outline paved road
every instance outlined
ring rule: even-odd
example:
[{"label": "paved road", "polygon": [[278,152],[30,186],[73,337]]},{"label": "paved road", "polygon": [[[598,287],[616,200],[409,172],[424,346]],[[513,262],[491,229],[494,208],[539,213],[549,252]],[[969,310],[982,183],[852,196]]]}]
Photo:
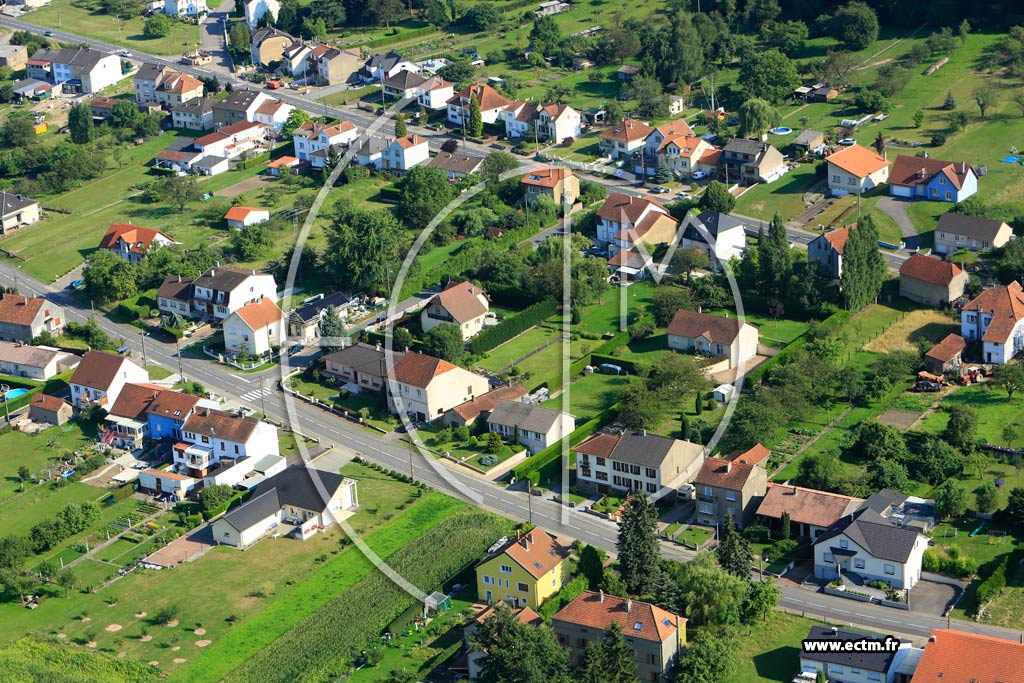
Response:
[{"label": "paved road", "polygon": [[[291,361],[259,373],[237,374],[208,361],[177,357],[175,346],[148,338],[143,355],[142,334],[136,328],[115,324],[102,317],[97,321],[107,333],[124,339],[136,358],[177,371],[189,379],[198,380],[210,390],[257,408],[273,419],[288,423],[297,431],[336,445],[324,458],[322,466],[334,467],[357,454],[398,471],[412,471],[415,477],[433,487],[461,497],[512,519],[528,519],[566,538],[574,538],[614,551],[615,524],[565,507],[553,501],[540,499],[456,472],[402,444],[382,442],[362,428],[302,402],[287,400],[275,385]],[[901,633],[923,636],[947,624],[943,619],[853,602],[795,587],[783,586],[783,606],[874,629],[889,628]],[[0,284],[13,285],[16,279],[22,293],[44,296],[65,307],[66,320],[83,323],[89,315],[66,290],[57,290],[14,270],[10,265],[0,262]],[[329,107],[294,92],[276,91],[274,96],[309,111],[347,118],[363,128],[377,118],[366,113]],[[959,621],[956,627],[1017,640],[1021,635],[1017,631]],[[197,76],[211,75],[206,69],[182,65],[170,59],[139,54],[146,61],[166,64]],[[116,52],[118,47],[60,31],[54,31],[57,40],[74,43],[87,42],[97,48]],[[49,29],[6,17],[0,17],[0,26],[40,33]],[[695,555],[674,545],[663,545],[664,556],[685,562]],[[634,194],[646,194],[626,187],[623,182],[602,178],[602,184]],[[814,234],[797,230],[791,232],[793,241],[804,245]],[[447,134],[411,127],[416,132],[432,139],[447,138]],[[479,154],[489,153],[488,147],[470,142],[464,150]],[[244,82],[228,76],[230,82],[244,86]],[[523,160],[521,166],[533,164]]]},{"label": "paved road", "polygon": [[907,209],[910,204],[910,200],[888,196],[880,199],[876,207],[893,219],[900,229],[905,246],[909,250],[917,249],[920,245],[921,239],[915,226],[907,214]]}]

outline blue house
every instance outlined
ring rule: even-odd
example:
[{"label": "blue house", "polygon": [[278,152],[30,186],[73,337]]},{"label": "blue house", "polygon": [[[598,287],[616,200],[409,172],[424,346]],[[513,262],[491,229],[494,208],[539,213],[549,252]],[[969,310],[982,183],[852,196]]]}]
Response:
[{"label": "blue house", "polygon": [[954,162],[923,157],[899,155],[892,166],[888,179],[891,196],[956,203],[964,200],[977,192],[978,182],[978,175],[974,168],[965,162]]},{"label": "blue house", "polygon": [[167,438],[182,439],[181,427],[187,418],[194,413],[197,408],[210,407],[219,407],[214,403],[196,396],[173,391],[164,390],[154,396],[146,409],[149,437],[154,440]]}]

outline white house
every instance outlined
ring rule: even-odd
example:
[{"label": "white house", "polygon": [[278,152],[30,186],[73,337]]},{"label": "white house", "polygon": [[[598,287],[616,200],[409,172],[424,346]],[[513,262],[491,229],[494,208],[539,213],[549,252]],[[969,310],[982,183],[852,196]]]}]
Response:
[{"label": "white house", "polygon": [[245,16],[247,24],[251,30],[255,30],[258,26],[260,21],[264,15],[269,12],[271,16],[272,21],[276,21],[280,7],[280,0],[246,0],[245,5]]},{"label": "white house", "polygon": [[676,176],[688,180],[697,169],[697,164],[706,151],[713,149],[712,145],[695,134],[686,122],[680,119],[653,129],[644,141],[644,163],[642,168],[636,170],[652,175],[656,172],[663,160]]},{"label": "white house", "polygon": [[137,264],[141,262],[149,252],[167,246],[180,244],[161,231],[136,225],[119,223],[112,223],[108,231],[101,241],[99,248],[113,252],[130,263]]},{"label": "white house", "polygon": [[42,381],[47,380],[57,374],[76,367],[81,360],[78,356],[64,352],[56,348],[45,346],[34,346],[0,340],[0,373],[8,376],[21,377]]},{"label": "white house", "polygon": [[240,206],[232,206],[224,217],[229,227],[233,229],[237,229],[266,222],[270,220],[270,213],[268,209]]},{"label": "white house", "polygon": [[854,144],[835,153],[827,158],[827,176],[830,193],[834,196],[866,192],[887,181],[889,176],[889,165],[885,159],[867,148]]},{"label": "white house", "polygon": [[446,411],[487,392],[491,388],[487,379],[440,359],[414,352],[408,352],[395,362],[393,377],[388,378],[388,404],[392,414],[408,414],[413,419],[421,421],[433,421],[441,417]]},{"label": "white house", "polygon": [[78,410],[89,404],[96,404],[102,406],[112,406],[126,383],[144,383],[149,381],[149,375],[147,370],[137,365],[125,356],[99,351],[90,350],[86,352],[70,380],[72,404]]},{"label": "white house", "polygon": [[433,111],[445,109],[449,100],[454,96],[454,88],[453,84],[437,76],[432,76],[425,81],[420,85],[416,96],[418,106],[424,107]]},{"label": "white house", "polygon": [[[863,650],[846,652],[840,651],[814,651],[800,650],[800,666],[801,676],[813,680],[819,671],[824,672],[827,680],[848,683],[896,683],[898,674],[902,672],[904,662],[911,663],[910,671],[914,671],[912,663],[922,654],[921,650],[913,648],[911,643],[900,641],[893,650],[881,648],[876,651]],[[811,627],[806,639],[810,641],[846,641],[881,640],[881,637],[840,627],[816,625]]]},{"label": "white house", "polygon": [[1024,292],[1019,282],[1015,281],[1008,285],[991,287],[985,290],[977,297],[963,306],[961,310],[961,335],[966,341],[978,340],[982,341],[982,360],[987,363],[1001,364],[1008,362],[1024,349]]},{"label": "white house", "polygon": [[741,256],[746,246],[746,230],[749,226],[749,222],[734,215],[712,211],[705,211],[697,215],[691,212],[684,220],[684,229],[681,242],[682,247],[699,249],[708,255],[711,266],[719,269],[732,258]]},{"label": "white house", "polygon": [[489,308],[489,301],[484,291],[469,281],[459,283],[451,283],[441,292],[434,296],[422,310],[420,316],[421,326],[424,333],[442,324],[458,325],[464,341],[472,338],[482,330]]},{"label": "white house", "polygon": [[[209,317],[219,321],[224,319],[233,312],[249,303],[265,298],[276,300],[277,296],[275,280],[271,274],[257,272],[253,270],[216,266],[203,273],[190,284],[189,295],[192,308],[192,317],[201,318]],[[158,304],[163,311],[164,304],[158,294]]]},{"label": "white house", "polygon": [[704,448],[699,444],[646,433],[642,430],[619,434],[597,433],[573,449],[577,454],[577,483],[584,490],[606,493],[612,490],[636,492],[652,495],[664,489],[675,491],[681,486],[692,481],[699,471],[705,459]]},{"label": "white house", "polygon": [[232,313],[224,320],[223,329],[225,348],[229,351],[238,353],[245,349],[251,356],[263,356],[286,342],[286,317],[272,299],[262,299],[256,302],[245,305]]},{"label": "white house", "polygon": [[164,14],[175,16],[187,16],[194,17],[208,13],[208,9],[206,0],[164,0],[162,10]]},{"label": "white house", "polygon": [[336,145],[344,145],[349,144],[358,138],[358,130],[355,125],[348,121],[342,121],[337,124],[326,125],[309,121],[302,124],[294,130],[293,135],[295,154],[301,161],[310,161],[312,154]]},{"label": "white house", "polygon": [[618,124],[607,128],[599,134],[599,146],[602,154],[614,160],[627,158],[633,153],[644,147],[646,140],[653,130],[650,126],[641,121],[630,118]]},{"label": "white house", "polygon": [[516,441],[534,454],[559,441],[565,436],[572,433],[575,429],[574,417],[561,411],[511,400],[500,400],[487,418],[488,431],[497,433],[507,440]]},{"label": "white house", "polygon": [[427,139],[415,134],[410,134],[393,140],[382,152],[382,169],[398,172],[404,172],[418,165],[429,161],[429,148]]},{"label": "white house", "polygon": [[537,114],[540,130],[543,138],[550,140],[555,143],[561,143],[567,138],[574,138],[579,137],[582,131],[582,118],[580,113],[568,105],[562,104],[549,104],[542,107]]},{"label": "white house", "polygon": [[120,58],[116,55],[84,47],[53,49],[46,48],[37,50],[26,63],[26,78],[30,79],[34,78],[55,85],[61,85],[64,93],[94,94],[116,83],[122,78]]},{"label": "white house", "polygon": [[198,479],[167,470],[149,468],[139,472],[138,481],[138,488],[142,491],[148,491],[161,498],[165,497],[175,501],[180,501],[185,499],[195,490],[199,483]]},{"label": "white house", "polygon": [[468,122],[471,100],[476,99],[480,110],[483,123],[495,123],[503,111],[510,105],[511,101],[501,95],[492,87],[486,84],[473,84],[454,94],[447,102],[447,117],[450,122],[460,126]]},{"label": "white house", "polygon": [[204,156],[215,156],[228,159],[236,158],[249,151],[263,147],[266,143],[267,127],[260,123],[247,121],[240,121],[220,128],[214,132],[196,139],[194,145]]},{"label": "white house", "polygon": [[851,571],[865,581],[884,581],[896,588],[911,589],[920,578],[923,555],[929,539],[917,529],[909,526],[898,526],[867,505],[855,512],[842,518],[819,536],[814,543],[814,569],[817,579],[832,580]]},{"label": "white house", "polygon": [[314,470],[301,466],[289,467],[260,483],[245,503],[214,521],[212,529],[214,539],[217,543],[245,550],[270,533],[303,540],[347,517],[359,507],[357,481],[330,471]]},{"label": "white house", "polygon": [[173,446],[173,463],[177,473],[200,479],[207,477],[218,467],[223,468],[232,466],[245,458],[251,458],[253,463],[269,456],[280,456],[277,427],[268,422],[208,408],[198,408],[182,423],[180,440]]},{"label": "white house", "polygon": [[280,133],[290,114],[295,108],[294,106],[277,99],[268,99],[257,108],[255,114],[255,121],[265,126],[276,134]]},{"label": "white house", "polygon": [[620,233],[632,229],[649,219],[652,214],[657,214],[661,216],[670,216],[668,210],[658,202],[652,199],[612,192],[599,210],[597,216],[596,241],[600,247],[609,247]]},{"label": "white house", "polygon": [[401,55],[392,51],[385,54],[379,54],[371,56],[358,71],[356,75],[358,79],[367,84],[377,84],[403,71],[417,72],[418,68],[416,64],[408,60]]},{"label": "white house", "polygon": [[688,351],[728,359],[730,368],[736,368],[756,356],[759,337],[757,328],[747,322],[741,323],[736,319],[684,310],[679,310],[666,329],[669,349]]}]

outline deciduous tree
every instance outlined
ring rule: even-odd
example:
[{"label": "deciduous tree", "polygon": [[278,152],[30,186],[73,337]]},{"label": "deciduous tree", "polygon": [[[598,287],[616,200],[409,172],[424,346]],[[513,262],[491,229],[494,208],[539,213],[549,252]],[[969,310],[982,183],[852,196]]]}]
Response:
[{"label": "deciduous tree", "polygon": [[93,124],[92,113],[89,105],[84,102],[78,102],[69,109],[68,126],[70,137],[73,142],[81,145],[86,144],[92,140],[94,131]]},{"label": "deciduous tree", "polygon": [[699,206],[703,211],[715,211],[723,213],[727,213],[733,210],[737,201],[731,194],[725,184],[716,180],[711,182],[705,190],[700,199]]},{"label": "deciduous tree", "polygon": [[950,407],[949,418],[946,428],[943,433],[943,438],[953,446],[966,454],[971,453],[974,449],[977,438],[978,415],[973,406],[958,404]]},{"label": "deciduous tree", "polygon": [[956,481],[949,480],[944,482],[936,488],[934,496],[936,511],[941,519],[951,519],[961,517],[967,510],[967,493],[965,488]]},{"label": "deciduous tree", "polygon": [[423,342],[425,350],[428,354],[450,362],[457,362],[464,354],[464,342],[460,327],[453,324],[443,323],[431,329],[424,335]]},{"label": "deciduous tree", "polygon": [[776,49],[772,49],[760,52],[756,52],[744,59],[741,65],[738,82],[743,88],[746,95],[750,98],[760,98],[772,103],[778,103],[789,97],[799,80],[795,65],[790,59]]},{"label": "deciduous tree", "polygon": [[740,136],[760,139],[768,130],[778,125],[781,119],[778,111],[766,100],[758,98],[752,98],[745,101],[739,109],[740,127]]}]

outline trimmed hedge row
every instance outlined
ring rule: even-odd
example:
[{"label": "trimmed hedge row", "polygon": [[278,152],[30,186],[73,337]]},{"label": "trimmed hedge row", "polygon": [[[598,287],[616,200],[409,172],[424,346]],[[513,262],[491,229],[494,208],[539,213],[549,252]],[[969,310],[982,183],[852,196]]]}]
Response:
[{"label": "trimmed hedge row", "polygon": [[256,165],[271,160],[271,152],[267,151],[238,161],[236,164],[237,169],[242,170],[250,168]]},{"label": "trimmed hedge row", "polygon": [[238,492],[229,499],[220,505],[204,513],[204,517],[207,521],[229,510],[239,506],[247,500],[252,495],[253,489]]},{"label": "trimmed hedge row", "polygon": [[511,339],[552,316],[557,312],[557,302],[553,299],[547,299],[534,304],[502,321],[497,325],[484,330],[471,341],[468,346],[471,353],[478,354],[488,351]]},{"label": "trimmed hedge row", "polygon": [[[633,374],[642,374],[638,368],[637,362],[623,359],[610,355],[591,353],[590,364],[594,366],[599,366],[606,363],[619,366],[626,372]],[[641,366],[647,365],[646,370],[649,370],[650,363],[639,362]]]},{"label": "trimmed hedge row", "polygon": [[[511,470],[513,476],[517,479],[521,479],[536,471],[538,472],[548,465],[560,459],[562,451],[561,441],[546,448],[522,462]],[[608,419],[616,406],[612,406],[594,418],[577,427],[568,437],[570,448],[579,444],[596,432]]]},{"label": "trimmed hedge row", "polygon": [[614,351],[628,343],[630,339],[627,331],[619,331],[612,337],[595,348],[590,354],[586,354],[570,365],[570,377],[578,376],[591,362],[594,355],[602,356],[609,355]]},{"label": "trimmed hedge row", "polygon": [[1017,567],[1020,560],[1020,550],[1015,552],[1005,555],[998,564],[990,576],[983,581],[978,587],[976,591],[976,601],[979,608],[998,595],[1001,590],[1007,585],[1007,572],[1012,560],[1014,567]]}]

